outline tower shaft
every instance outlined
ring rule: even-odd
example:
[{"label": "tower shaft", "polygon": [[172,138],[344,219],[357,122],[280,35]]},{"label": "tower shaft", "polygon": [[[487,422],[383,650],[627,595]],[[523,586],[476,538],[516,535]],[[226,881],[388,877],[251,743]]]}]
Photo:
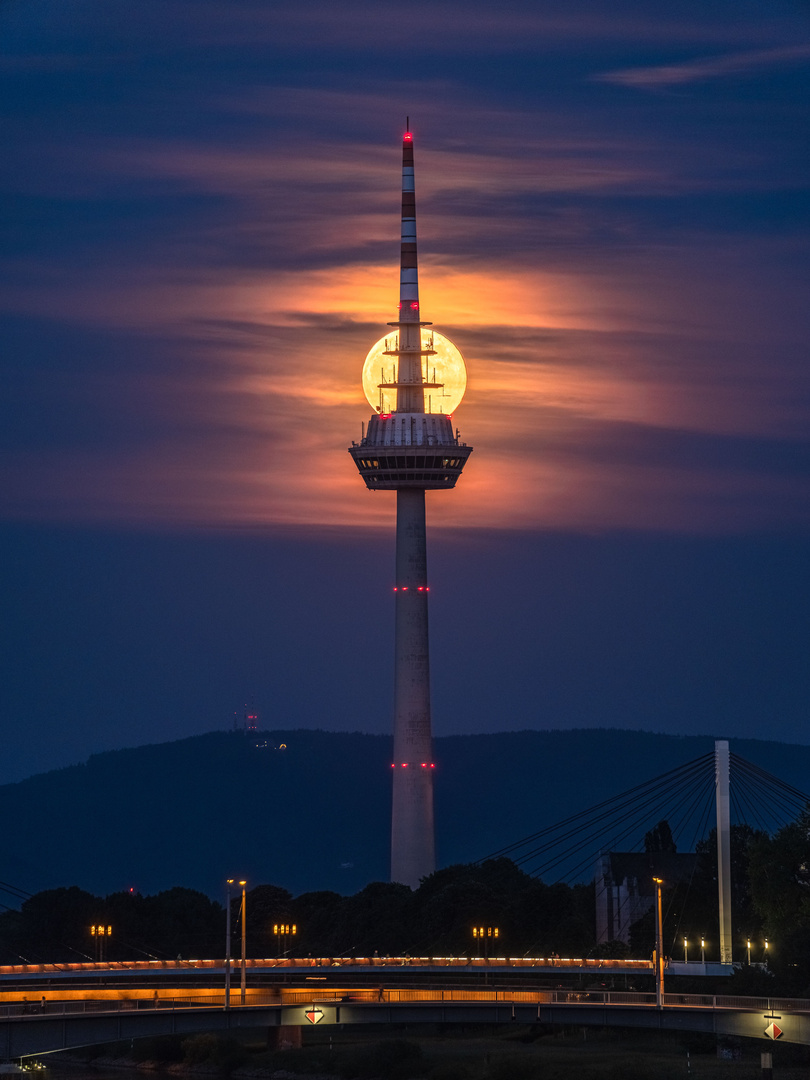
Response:
[{"label": "tower shaft", "polygon": [[395,651],[394,756],[392,814],[391,879],[417,888],[421,879],[435,870],[435,852],[433,806],[433,773],[430,692],[425,490],[416,488],[404,488],[397,491]]}]

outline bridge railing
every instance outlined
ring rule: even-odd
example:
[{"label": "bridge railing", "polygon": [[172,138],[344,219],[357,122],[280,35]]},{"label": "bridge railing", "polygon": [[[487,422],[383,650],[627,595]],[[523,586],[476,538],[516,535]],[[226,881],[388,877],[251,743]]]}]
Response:
[{"label": "bridge railing", "polygon": [[[402,967],[479,968],[506,967],[519,969],[546,968],[597,971],[651,971],[653,966],[651,960],[542,957],[475,957],[467,955],[446,957],[388,956],[355,956],[248,958],[245,965],[248,970],[272,968],[357,967],[379,968]],[[186,960],[159,960],[59,963],[48,963],[25,965],[0,965],[0,977],[32,975],[122,973],[145,974],[168,971],[175,972],[218,971],[224,968],[225,960],[190,959]],[[240,962],[232,959],[232,966],[235,970]]]},{"label": "bridge railing", "polygon": [[[232,992],[230,1005],[232,1009],[315,1004],[373,1004],[494,1003],[508,1005],[536,1005],[626,1007],[655,1007],[655,995],[649,993],[588,990],[545,990],[402,988],[381,988],[360,989],[282,988],[266,993],[249,992],[245,1005],[241,1005],[239,992]],[[36,1020],[57,1016],[163,1010],[224,1009],[225,1003],[224,992],[208,995],[180,996],[140,999],[80,999],[13,1002],[0,1005],[0,1020]],[[698,994],[668,994],[664,996],[664,1007],[737,1011],[810,1013],[810,1000]]]},{"label": "bridge railing", "polygon": [[171,1010],[179,1008],[208,1007],[224,1007],[224,995],[211,998],[178,998],[138,999],[97,999],[47,1000],[44,1004],[36,1001],[25,1001],[0,1005],[0,1019],[38,1019],[56,1016],[88,1014],[130,1012],[144,1010]]}]

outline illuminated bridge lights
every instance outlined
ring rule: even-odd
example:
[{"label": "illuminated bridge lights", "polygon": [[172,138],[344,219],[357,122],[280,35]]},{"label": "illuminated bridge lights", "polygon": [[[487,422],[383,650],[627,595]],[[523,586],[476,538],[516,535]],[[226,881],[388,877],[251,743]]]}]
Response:
[{"label": "illuminated bridge lights", "polygon": [[[425,769],[432,769],[436,767],[434,763],[421,762],[419,765],[420,768]],[[408,762],[399,764],[401,768],[406,768],[410,765],[416,767],[415,763],[406,763]],[[396,763],[392,763],[390,768],[395,768],[397,767]]]},{"label": "illuminated bridge lights", "polygon": [[[429,586],[419,586],[411,591],[426,592],[431,591]],[[394,586],[392,591],[408,591],[410,587],[406,586]]]}]

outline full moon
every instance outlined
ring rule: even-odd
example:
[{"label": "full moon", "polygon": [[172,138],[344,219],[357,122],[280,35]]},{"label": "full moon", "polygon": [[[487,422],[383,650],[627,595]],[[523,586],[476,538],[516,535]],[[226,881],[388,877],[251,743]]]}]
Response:
[{"label": "full moon", "polygon": [[[425,412],[452,414],[461,402],[466,388],[466,367],[461,353],[451,341],[440,333],[423,327],[421,331],[422,349],[435,349],[435,355],[422,357],[424,383],[442,384],[424,389]],[[397,357],[383,355],[388,350],[396,347],[396,332],[392,333],[378,341],[369,352],[363,366],[362,379],[365,396],[374,410],[381,413],[388,413],[395,410],[397,392],[395,388],[386,389],[385,384],[396,382]]]}]

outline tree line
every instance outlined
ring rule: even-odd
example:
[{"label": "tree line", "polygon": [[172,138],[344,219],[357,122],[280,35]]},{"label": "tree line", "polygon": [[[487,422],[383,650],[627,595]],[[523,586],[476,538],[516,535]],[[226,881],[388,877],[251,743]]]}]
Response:
[{"label": "tree line", "polygon": [[[489,945],[490,955],[555,952],[561,955],[583,955],[593,946],[594,926],[593,886],[587,885],[546,884],[521,872],[508,858],[479,864],[459,865],[435,872],[415,892],[401,884],[374,882],[350,897],[329,891],[308,892],[295,897],[283,887],[262,884],[247,890],[246,949],[251,957],[273,957],[283,953],[328,957],[355,955],[475,955],[480,944],[472,935],[473,925],[498,928],[497,946]],[[7,964],[90,961],[96,959],[98,946],[90,927],[111,927],[111,936],[102,942],[105,960],[222,958],[225,952],[225,907],[198,891],[178,887],[147,897],[134,892],[117,892],[102,898],[74,886],[43,891],[24,901],[20,909],[0,913],[0,962]],[[240,895],[231,898],[231,955],[241,951]],[[280,922],[297,928],[295,935],[279,936],[273,930]]]}]

